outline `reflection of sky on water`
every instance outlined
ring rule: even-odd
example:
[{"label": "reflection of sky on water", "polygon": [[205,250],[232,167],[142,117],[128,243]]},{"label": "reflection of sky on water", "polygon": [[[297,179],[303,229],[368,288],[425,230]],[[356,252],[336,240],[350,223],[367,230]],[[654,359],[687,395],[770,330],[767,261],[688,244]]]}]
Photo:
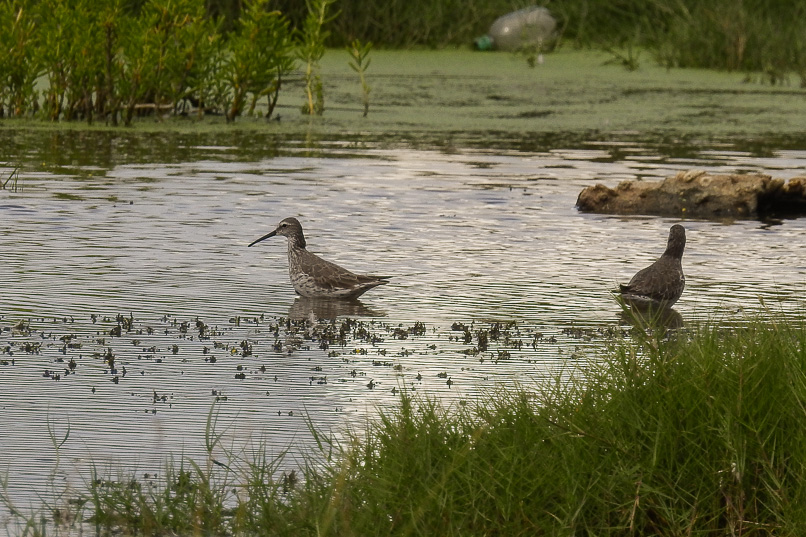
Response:
[{"label": "reflection of sky on water", "polygon": [[[609,292],[662,253],[671,219],[579,215],[573,207],[579,190],[597,181],[612,186],[624,179],[664,177],[682,169],[761,171],[788,179],[806,168],[806,153],[790,151],[758,158],[742,152],[706,152],[700,160],[663,158],[638,145],[613,147],[593,144],[588,150],[556,150],[533,154],[473,151],[450,154],[408,150],[368,150],[348,158],[337,149],[324,158],[288,155],[262,161],[218,160],[219,150],[209,147],[209,160],[172,164],[120,164],[109,170],[75,167],[75,173],[22,172],[20,192],[3,191],[0,201],[0,249],[3,253],[2,346],[23,340],[8,329],[28,317],[42,346],[39,354],[14,353],[14,365],[0,365],[0,423],[13,433],[0,436],[0,471],[11,469],[10,490],[17,493],[42,486],[56,461],[47,424],[59,435],[71,428],[59,464],[72,483],[94,463],[102,469],[118,462],[141,473],[154,470],[167,454],[201,457],[207,413],[217,396],[226,439],[238,445],[263,439],[275,453],[309,438],[305,415],[317,426],[361,425],[365,416],[395,401],[401,386],[452,400],[474,397],[482,390],[538,378],[598,346],[597,341],[567,330],[571,327],[595,330],[617,325],[620,313]],[[689,244],[683,261],[689,287],[675,308],[685,320],[731,317],[741,308],[758,309],[759,295],[776,308],[798,312],[806,275],[806,218],[769,226],[751,221],[726,224],[701,221],[686,222]],[[344,307],[296,301],[287,275],[286,246],[282,237],[247,249],[246,245],[288,215],[301,218],[311,251],[353,270],[393,276],[392,284],[368,292],[357,306]],[[291,353],[274,350],[275,338],[267,327],[277,315],[307,319],[314,316],[374,316],[382,342],[353,341],[346,347],[319,349],[314,342]],[[495,321],[517,320],[527,344],[501,360],[496,346],[478,356],[463,353],[469,346],[456,341],[450,324]],[[217,329],[221,349],[179,333],[180,324],[198,319]],[[113,324],[102,319],[131,313],[138,329],[154,328],[154,334],[107,335]],[[118,368],[127,367],[116,385],[104,360],[91,356],[113,346]],[[426,322],[425,335],[395,340],[392,328]],[[43,376],[45,370],[60,371],[71,356],[79,362],[75,373],[56,381]],[[85,346],[62,354],[60,337],[73,333]],[[253,356],[240,356],[239,344],[252,341]],[[529,346],[536,331],[545,336],[535,347]],[[263,315],[261,324],[245,321]]]}]

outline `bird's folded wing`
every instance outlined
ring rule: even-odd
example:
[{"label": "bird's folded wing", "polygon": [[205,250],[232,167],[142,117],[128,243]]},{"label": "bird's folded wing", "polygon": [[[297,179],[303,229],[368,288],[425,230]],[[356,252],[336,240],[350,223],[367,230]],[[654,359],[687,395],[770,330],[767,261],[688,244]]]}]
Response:
[{"label": "bird's folded wing", "polygon": [[313,280],[318,287],[329,289],[350,289],[359,286],[365,286],[371,284],[379,285],[386,282],[375,277],[371,276],[356,274],[333,263],[326,261],[311,254],[300,260],[300,269]]},{"label": "bird's folded wing", "polygon": [[654,267],[649,267],[638,272],[627,285],[621,285],[621,292],[640,296],[659,301],[672,300],[678,296],[680,289],[681,281],[677,278],[670,278],[668,274],[662,271],[650,270]]}]

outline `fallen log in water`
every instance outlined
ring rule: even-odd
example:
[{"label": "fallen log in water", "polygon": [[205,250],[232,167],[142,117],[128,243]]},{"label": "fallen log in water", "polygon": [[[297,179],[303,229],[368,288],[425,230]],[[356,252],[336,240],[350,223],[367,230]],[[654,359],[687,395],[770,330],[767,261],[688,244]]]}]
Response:
[{"label": "fallen log in water", "polygon": [[728,174],[712,175],[702,171],[693,170],[679,173],[660,182],[625,181],[613,188],[600,184],[585,188],[578,197],[576,206],[581,211],[607,214],[630,215],[648,215],[713,219],[738,219],[780,217],[797,217],[806,215],[806,176],[795,177],[787,181],[762,174]]}]

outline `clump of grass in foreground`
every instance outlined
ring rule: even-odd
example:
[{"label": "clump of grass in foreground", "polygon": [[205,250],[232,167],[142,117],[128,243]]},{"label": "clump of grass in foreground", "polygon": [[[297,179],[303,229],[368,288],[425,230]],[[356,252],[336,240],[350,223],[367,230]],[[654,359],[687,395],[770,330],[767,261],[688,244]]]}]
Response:
[{"label": "clump of grass in foreground", "polygon": [[802,326],[760,320],[730,331],[704,327],[689,337],[618,344],[605,359],[552,384],[541,386],[535,394],[496,392],[472,408],[448,411],[429,401],[418,406],[405,396],[399,408],[368,428],[365,440],[355,439],[342,464],[332,470],[320,531],[334,535],[396,534],[465,535],[630,535],[805,534],[806,522],[806,335]]},{"label": "clump of grass in foreground", "polygon": [[[95,497],[96,521],[125,533],[152,530],[241,535],[718,535],[806,535],[806,333],[802,324],[760,320],[732,329],[708,327],[670,337],[648,336],[640,341],[617,341],[606,356],[534,389],[493,392],[476,404],[447,409],[434,402],[404,396],[396,410],[385,412],[341,447],[317,435],[326,463],[309,458],[299,478],[289,473],[277,478],[276,466],[257,453],[236,473],[228,463],[225,479],[213,488],[210,469],[166,473],[171,484],[123,503],[166,515],[155,527],[128,527],[126,513],[114,513],[115,503]],[[186,490],[204,493],[200,499],[176,502]],[[167,518],[188,516],[190,523],[176,524]]]}]

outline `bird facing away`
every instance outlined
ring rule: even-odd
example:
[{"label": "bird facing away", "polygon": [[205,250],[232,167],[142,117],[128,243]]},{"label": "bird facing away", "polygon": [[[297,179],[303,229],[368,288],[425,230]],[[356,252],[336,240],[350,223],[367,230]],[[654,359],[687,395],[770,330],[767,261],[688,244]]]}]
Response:
[{"label": "bird facing away", "polygon": [[666,308],[672,306],[680,297],[685,287],[685,280],[681,262],[686,242],[685,229],[680,224],[674,224],[670,230],[666,250],[659,259],[633,276],[629,283],[620,285],[620,293],[626,303],[638,307],[657,307]]},{"label": "bird facing away", "polygon": [[308,251],[301,224],[296,218],[290,217],[281,221],[274,230],[249,244],[250,247],[266,239],[279,235],[287,238],[288,246],[288,252],[289,272],[291,283],[298,294],[305,297],[357,298],[371,288],[388,283],[387,279],[383,277],[356,274],[323,259]]}]

